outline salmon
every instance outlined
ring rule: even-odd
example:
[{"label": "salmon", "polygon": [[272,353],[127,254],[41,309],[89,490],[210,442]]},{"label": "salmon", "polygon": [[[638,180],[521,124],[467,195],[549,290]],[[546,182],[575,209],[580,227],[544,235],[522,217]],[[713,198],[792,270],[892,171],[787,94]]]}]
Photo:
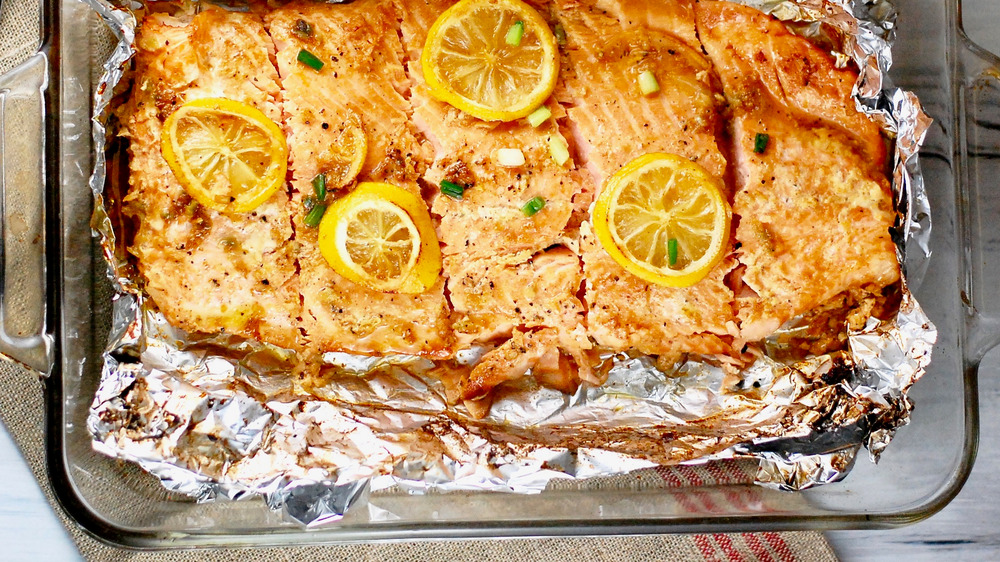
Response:
[{"label": "salmon", "polygon": [[248,13],[235,13],[208,6],[195,16],[152,13],[144,19],[136,44],[136,78],[129,101],[123,108],[123,136],[130,140],[130,190],[125,200],[124,212],[136,220],[135,236],[129,251],[136,255],[147,293],[172,325],[193,332],[229,332],[291,348],[300,345],[297,323],[299,304],[294,253],[288,241],[292,238],[288,194],[282,189],[250,214],[221,213],[201,206],[191,198],[173,174],[159,149],[163,123],[181,104],[203,97],[227,97],[253,106],[278,123],[282,116],[277,74],[269,58],[271,43],[258,16]]},{"label": "salmon", "polygon": [[[423,177],[432,190],[445,179],[466,187],[461,201],[435,192],[430,210],[440,218],[439,236],[445,256],[444,271],[453,309],[453,325],[459,347],[498,340],[502,346],[484,356],[483,363],[495,365],[489,378],[466,374],[462,386],[466,401],[472,393],[480,397],[494,385],[526,375],[545,354],[523,358],[501,370],[510,347],[502,343],[526,328],[548,328],[557,358],[562,351],[582,367],[577,375],[592,378],[586,351],[592,347],[586,335],[583,306],[578,296],[582,274],[579,258],[564,246],[574,237],[566,232],[575,208],[574,198],[580,186],[579,173],[571,164],[559,165],[550,157],[549,138],[568,144],[559,127],[558,118],[564,114],[556,103],[549,103],[555,117],[534,128],[522,118],[505,124],[477,120],[434,98],[426,86],[419,61],[428,28],[453,2],[442,0],[419,0],[398,5],[403,43],[409,57],[408,72],[412,85],[413,120],[435,151],[434,161]],[[508,169],[497,162],[498,149],[520,149],[526,165]],[[528,217],[522,207],[535,196],[545,200],[544,209]]]},{"label": "salmon", "polygon": [[[150,296],[171,323],[188,331],[234,333],[302,352],[303,364],[329,350],[373,355],[410,354],[434,358],[450,403],[463,403],[474,418],[487,415],[497,387],[521,379],[572,393],[582,382],[603,383],[596,370],[598,350],[658,355],[657,364],[667,366],[691,353],[738,365],[744,344],[760,340],[796,316],[857,319],[877,310],[879,290],[897,282],[901,273],[889,232],[895,217],[885,168],[886,149],[877,125],[856,109],[850,94],[857,72],[836,68],[832,57],[760,11],[720,1],[529,0],[560,36],[560,72],[554,95],[545,102],[553,116],[535,128],[522,119],[504,123],[477,120],[434,98],[423,78],[420,57],[428,30],[452,0],[358,0],[344,5],[299,1],[274,5],[251,1],[248,12],[232,12],[205,4],[198,14],[149,12],[139,28],[132,95],[120,112],[131,155],[126,213],[137,223],[131,250]],[[689,288],[673,288],[647,283],[624,270],[599,244],[589,221],[590,207],[609,178],[634,158],[655,151],[687,157],[720,181],[737,217],[729,251],[707,277]],[[427,203],[441,246],[444,265],[438,282],[421,294],[390,294],[368,289],[338,275],[319,253],[317,229],[304,223],[317,174],[336,176],[335,148],[349,123],[361,125],[369,147],[356,180],[328,186],[327,205],[363,181],[386,181],[420,196]],[[266,202],[248,214],[218,213],[193,202],[164,161],[159,146],[164,121],[179,105],[201,97],[225,97],[255,106],[283,129],[289,150],[288,182]],[[499,149],[520,149],[526,164],[509,168],[497,162]],[[650,70],[661,87],[656,95],[641,95],[637,76]],[[488,349],[474,366],[451,361],[460,350]],[[550,155],[550,140],[568,145],[571,160],[559,166]],[[445,179],[466,188],[458,200],[439,192]],[[319,71],[297,60],[303,49],[323,61]],[[530,217],[523,205],[537,196],[546,204]]]},{"label": "salmon", "polygon": [[[579,185],[578,176],[571,167],[558,165],[551,159],[548,141],[551,136],[566,143],[554,118],[534,129],[523,119],[506,123],[481,121],[435,99],[425,86],[420,63],[420,56],[428,30],[434,22],[453,2],[445,0],[416,0],[399,3],[402,38],[409,60],[407,67],[412,86],[413,121],[435,149],[434,162],[423,178],[434,192],[443,179],[467,186],[463,199],[457,200],[438,194],[432,197],[432,212],[440,217],[439,236],[444,254],[458,254],[477,258],[528,251],[537,252],[562,240],[573,208],[572,198]],[[497,149],[520,149],[527,163],[522,167],[508,168],[498,165],[496,159]],[[521,207],[535,196],[545,199],[545,208],[533,217],[526,216]]]},{"label": "salmon", "polygon": [[[417,181],[428,164],[425,147],[419,142],[410,121],[410,107],[403,95],[408,88],[399,36],[391,31],[398,24],[392,3],[382,0],[361,0],[345,5],[302,3],[287,4],[268,13],[264,20],[277,48],[276,59],[287,117],[284,123],[290,152],[291,193],[300,272],[300,290],[304,305],[302,325],[307,340],[316,350],[376,354],[401,353],[445,358],[451,354],[450,312],[444,296],[444,280],[419,295],[382,293],[351,282],[335,272],[319,253],[317,229],[305,226],[305,198],[313,194],[312,179],[323,170],[319,154],[338,137],[343,121],[352,113],[360,118],[368,140],[368,153],[357,181],[386,181],[417,194],[421,192]],[[306,49],[325,63],[320,73],[296,60],[300,50]],[[309,34],[296,30],[308,28]]]},{"label": "salmon", "polygon": [[[722,92],[710,64],[698,50],[692,2],[647,3],[618,0],[558,0],[551,5],[552,15],[565,32],[563,67],[565,86],[558,94],[565,104],[575,143],[589,173],[584,179],[596,194],[607,179],[628,162],[651,151],[682,155],[701,165],[721,182],[725,178],[727,161],[718,143],[722,125],[718,104]],[[675,355],[686,352],[710,355],[729,352],[736,329],[732,290],[724,282],[735,261],[727,258],[705,279],[690,288],[671,288],[649,283],[627,272],[602,249],[588,224],[581,231],[581,250],[587,282],[588,330],[597,344],[618,351],[635,349],[644,353]],[[638,73],[652,70],[662,89],[654,96],[642,96],[638,86]]]},{"label": "salmon", "polygon": [[[885,149],[877,125],[857,110],[850,93],[858,75],[853,70],[836,68],[833,58],[805,39],[792,34],[780,22],[756,10],[727,2],[703,1],[697,5],[699,35],[722,80],[733,117],[731,123],[736,163],[734,214],[740,217],[735,237],[741,246],[738,257],[745,289],[737,297],[741,340],[753,341],[763,339],[787,321],[820,306],[840,294],[855,289],[878,290],[899,280],[900,270],[890,233],[895,217],[888,181],[883,171]],[[759,137],[766,140],[766,147],[757,146]]]}]

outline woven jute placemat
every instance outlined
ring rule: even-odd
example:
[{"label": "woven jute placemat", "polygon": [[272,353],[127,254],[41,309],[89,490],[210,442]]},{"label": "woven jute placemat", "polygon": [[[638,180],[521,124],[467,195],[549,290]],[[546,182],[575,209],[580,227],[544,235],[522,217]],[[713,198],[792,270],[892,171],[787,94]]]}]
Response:
[{"label": "woven jute placemat", "polygon": [[[0,419],[16,443],[49,502],[86,559],[104,561],[253,561],[294,560],[298,562],[336,560],[376,561],[465,560],[508,562],[512,560],[572,560],[578,562],[612,560],[808,561],[833,561],[837,558],[823,536],[815,532],[777,532],[722,534],[689,534],[642,536],[433,541],[242,549],[202,549],[192,551],[135,552],[109,546],[88,535],[58,506],[49,484],[44,447],[44,388],[37,374],[16,364],[0,360]],[[40,34],[40,0],[0,0],[0,74],[8,71],[37,51]],[[743,465],[721,463],[707,468],[680,467],[649,472],[646,476],[666,488],[698,487],[746,482],[751,476]]]}]

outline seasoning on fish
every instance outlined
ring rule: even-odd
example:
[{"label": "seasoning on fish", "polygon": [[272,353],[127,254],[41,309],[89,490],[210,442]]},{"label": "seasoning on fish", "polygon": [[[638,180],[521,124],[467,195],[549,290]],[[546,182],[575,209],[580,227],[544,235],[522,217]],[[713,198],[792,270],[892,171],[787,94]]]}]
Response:
[{"label": "seasoning on fish", "polygon": [[[294,218],[303,309],[301,325],[309,345],[319,351],[339,351],[370,354],[403,353],[445,358],[451,354],[450,314],[444,294],[443,278],[418,294],[386,292],[351,281],[336,272],[321,255],[319,232],[303,223],[307,217],[300,199],[314,191],[310,181],[319,173],[327,173],[327,190],[332,206],[349,186],[330,184],[330,148],[340,137],[347,121],[356,117],[367,136],[366,157],[355,178],[361,182],[385,182],[418,196],[422,193],[417,182],[429,159],[410,122],[410,107],[404,96],[409,86],[403,66],[403,54],[397,33],[385,33],[398,25],[393,4],[383,0],[359,0],[345,5],[305,2],[284,4],[266,14],[265,22],[277,48],[276,59],[280,75],[288,136],[293,207],[300,210]],[[296,54],[305,47],[326,63],[321,73],[296,63]],[[314,33],[306,38],[294,30],[298,20],[308,21]]]},{"label": "seasoning on fish", "polygon": [[[135,219],[137,226],[130,250],[137,258],[139,270],[145,280],[145,289],[171,324],[188,331],[209,333],[228,332],[292,348],[302,344],[296,321],[300,311],[290,217],[292,207],[282,178],[280,188],[241,213],[221,203],[211,208],[194,201],[170,168],[161,151],[164,122],[181,107],[196,100],[225,97],[233,107],[251,107],[276,124],[282,121],[278,76],[269,59],[270,41],[259,16],[249,13],[235,13],[208,5],[196,15],[149,13],[144,20],[136,42],[135,79],[130,99],[123,108],[123,135],[130,140],[130,190],[125,200],[124,212]],[[210,152],[178,157],[215,158]],[[187,136],[194,120],[177,135]]]},{"label": "seasoning on fish", "polygon": [[895,216],[887,178],[883,172],[885,149],[876,124],[857,110],[850,93],[857,78],[856,71],[837,68],[832,57],[805,39],[792,34],[780,22],[754,9],[726,2],[702,1],[697,5],[698,27],[701,39],[724,84],[733,117],[731,124],[736,166],[733,212],[741,218],[736,231],[744,289],[736,298],[742,339],[752,341],[766,337],[788,320],[821,306],[843,293],[863,288],[871,294],[899,280],[900,271],[890,234]]},{"label": "seasoning on fish", "polygon": [[[595,193],[621,168],[642,155],[657,152],[677,155],[697,163],[722,186],[727,164],[719,145],[722,122],[718,105],[721,93],[711,65],[700,52],[695,33],[694,13],[691,2],[627,2],[623,0],[558,0],[551,5],[552,14],[566,33],[563,62],[564,88],[556,94],[567,106],[568,120],[590,187],[583,190]],[[733,293],[724,281],[735,262],[725,257],[697,284],[684,288],[665,287],[637,277],[618,264],[596,240],[590,223],[581,228],[581,250],[587,282],[588,331],[597,344],[619,351],[634,349],[651,354],[699,353],[707,355],[731,353],[732,338],[737,332],[732,305]],[[662,89],[654,96],[640,96],[635,83],[644,71],[654,73]]]}]

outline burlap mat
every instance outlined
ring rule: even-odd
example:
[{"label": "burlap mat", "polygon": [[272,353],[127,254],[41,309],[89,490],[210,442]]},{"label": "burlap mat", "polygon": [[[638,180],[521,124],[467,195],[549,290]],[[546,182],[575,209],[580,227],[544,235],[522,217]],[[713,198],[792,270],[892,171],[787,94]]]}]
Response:
[{"label": "burlap mat", "polygon": [[[86,559],[105,561],[198,561],[231,560],[245,562],[260,560],[294,560],[301,562],[316,560],[401,560],[475,560],[479,562],[521,560],[572,560],[576,561],[623,560],[833,561],[837,558],[821,534],[812,532],[717,534],[454,541],[432,541],[324,546],[155,552],[132,552],[105,545],[86,534],[56,503],[48,482],[44,445],[43,385],[35,374],[15,364],[0,360],[0,419],[20,449],[44,494]],[[39,0],[0,0],[0,74],[11,69],[35,52],[39,43]],[[724,469],[680,468],[656,472],[666,487],[700,486],[715,483],[733,483],[747,477],[732,465]]]}]

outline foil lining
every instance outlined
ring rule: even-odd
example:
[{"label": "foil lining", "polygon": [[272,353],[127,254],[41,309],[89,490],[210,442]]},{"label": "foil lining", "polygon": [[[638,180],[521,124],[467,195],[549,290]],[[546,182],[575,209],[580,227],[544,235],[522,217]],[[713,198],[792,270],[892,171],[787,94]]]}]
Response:
[{"label": "foil lining", "polygon": [[[664,373],[650,357],[607,356],[608,381],[599,388],[584,384],[572,395],[528,384],[503,390],[486,419],[475,420],[461,408],[448,408],[445,390],[429,360],[405,356],[374,358],[331,353],[324,357],[324,384],[306,388],[288,374],[294,359],[288,351],[230,336],[196,337],[175,329],[146,301],[137,284],[106,200],[108,124],[112,99],[124,87],[141,4],[83,0],[97,11],[119,40],[95,92],[93,124],[95,167],[90,183],[96,202],[92,225],[102,245],[116,289],[112,332],[88,423],[96,451],[139,464],[169,489],[205,501],[261,495],[269,506],[308,528],[335,522],[371,492],[391,488],[409,492],[472,490],[538,493],[554,479],[581,479],[625,473],[658,465],[736,457],[759,459],[758,485],[797,491],[846,476],[863,446],[874,462],[913,409],[906,391],[925,371],[937,333],[904,282],[898,314],[886,321],[872,320],[848,333],[848,350],[787,364],[765,356],[735,377],[720,366],[692,359]],[[842,64],[853,61],[862,72],[853,92],[859,109],[873,116],[895,142],[892,179],[899,219],[896,239],[908,284],[919,282],[929,256],[930,212],[917,154],[930,123],[914,94],[893,87],[888,78],[896,12],[887,0],[742,0],[789,23],[791,29],[829,45]],[[802,328],[802,320],[789,322],[774,338],[774,342]],[[475,362],[478,350],[468,350],[464,359]],[[380,519],[396,517],[378,510]]]}]

